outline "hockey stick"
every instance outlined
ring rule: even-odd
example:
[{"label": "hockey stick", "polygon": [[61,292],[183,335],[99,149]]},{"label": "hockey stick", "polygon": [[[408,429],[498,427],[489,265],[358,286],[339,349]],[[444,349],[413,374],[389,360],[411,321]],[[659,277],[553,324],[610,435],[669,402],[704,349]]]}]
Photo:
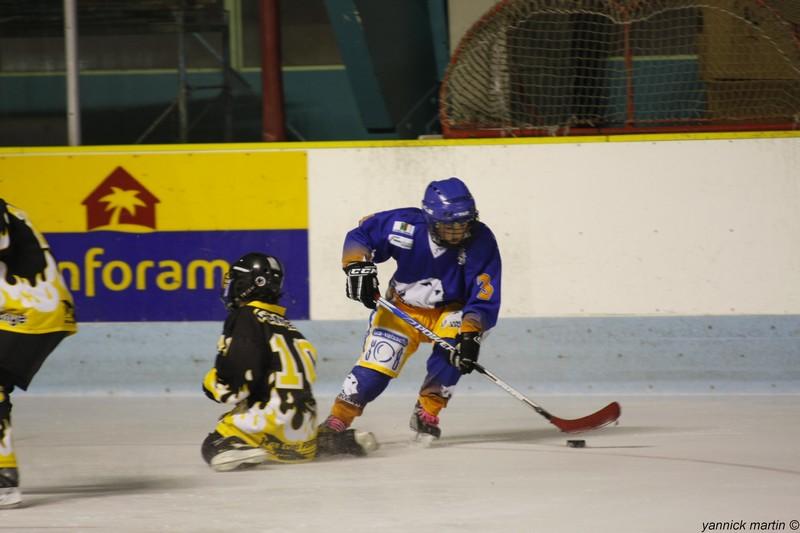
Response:
[{"label": "hockey stick", "polygon": [[[617,421],[621,413],[621,407],[617,402],[613,402],[596,412],[578,419],[563,419],[553,415],[532,401],[480,364],[475,361],[474,368],[505,391],[533,409],[562,431],[566,433],[575,433],[597,429]],[[405,322],[451,353],[455,351],[455,347],[418,322],[412,317],[382,297],[376,299],[377,304],[386,309]]]}]

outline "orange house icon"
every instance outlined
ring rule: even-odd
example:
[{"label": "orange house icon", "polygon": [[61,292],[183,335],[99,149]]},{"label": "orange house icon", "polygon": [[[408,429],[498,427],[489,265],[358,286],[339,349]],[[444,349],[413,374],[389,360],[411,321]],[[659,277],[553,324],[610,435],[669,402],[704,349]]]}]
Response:
[{"label": "orange house icon", "polygon": [[98,230],[98,229],[119,231],[142,232],[156,230],[156,204],[160,202],[155,196],[122,167],[116,167],[81,203],[86,206],[87,216],[87,230]]}]

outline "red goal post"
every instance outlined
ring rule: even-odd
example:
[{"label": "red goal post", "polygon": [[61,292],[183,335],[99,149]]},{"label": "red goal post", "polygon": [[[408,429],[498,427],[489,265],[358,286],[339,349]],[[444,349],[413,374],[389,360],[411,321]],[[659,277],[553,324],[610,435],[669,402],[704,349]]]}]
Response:
[{"label": "red goal post", "polygon": [[734,130],[800,129],[800,20],[793,21],[765,0],[500,0],[467,31],[452,56],[440,90],[440,120],[445,138]]}]

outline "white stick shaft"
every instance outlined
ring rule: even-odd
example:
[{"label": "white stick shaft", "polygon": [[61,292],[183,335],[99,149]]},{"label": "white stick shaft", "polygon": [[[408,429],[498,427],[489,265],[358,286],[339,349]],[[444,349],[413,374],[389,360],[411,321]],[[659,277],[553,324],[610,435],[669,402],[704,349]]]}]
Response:
[{"label": "white stick shaft", "polygon": [[[380,297],[375,301],[381,306],[388,310],[441,346],[451,352],[455,352],[455,347],[418,322],[412,317],[385,299]],[[516,398],[529,406],[545,417],[550,419],[552,415],[536,404],[481,365],[476,362],[474,365],[477,370],[491,381]]]}]

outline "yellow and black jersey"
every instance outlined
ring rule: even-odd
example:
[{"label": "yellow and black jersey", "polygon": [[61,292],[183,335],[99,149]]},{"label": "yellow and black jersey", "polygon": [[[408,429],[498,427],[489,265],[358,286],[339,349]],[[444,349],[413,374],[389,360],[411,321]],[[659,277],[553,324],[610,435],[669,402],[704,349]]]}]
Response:
[{"label": "yellow and black jersey", "polygon": [[73,300],[60,274],[55,260],[44,237],[35,229],[24,212],[0,199],[0,330],[30,334],[60,332],[75,333],[77,329]]},{"label": "yellow and black jersey", "polygon": [[288,462],[311,460],[316,451],[316,403],[311,389],[316,377],[317,354],[314,347],[285,316],[285,308],[276,305],[253,301],[230,312],[224,324],[214,367],[207,373],[203,385],[206,395],[217,402],[237,405],[234,409],[222,417],[215,430],[224,436],[238,436],[253,445],[265,447],[274,460]]}]

